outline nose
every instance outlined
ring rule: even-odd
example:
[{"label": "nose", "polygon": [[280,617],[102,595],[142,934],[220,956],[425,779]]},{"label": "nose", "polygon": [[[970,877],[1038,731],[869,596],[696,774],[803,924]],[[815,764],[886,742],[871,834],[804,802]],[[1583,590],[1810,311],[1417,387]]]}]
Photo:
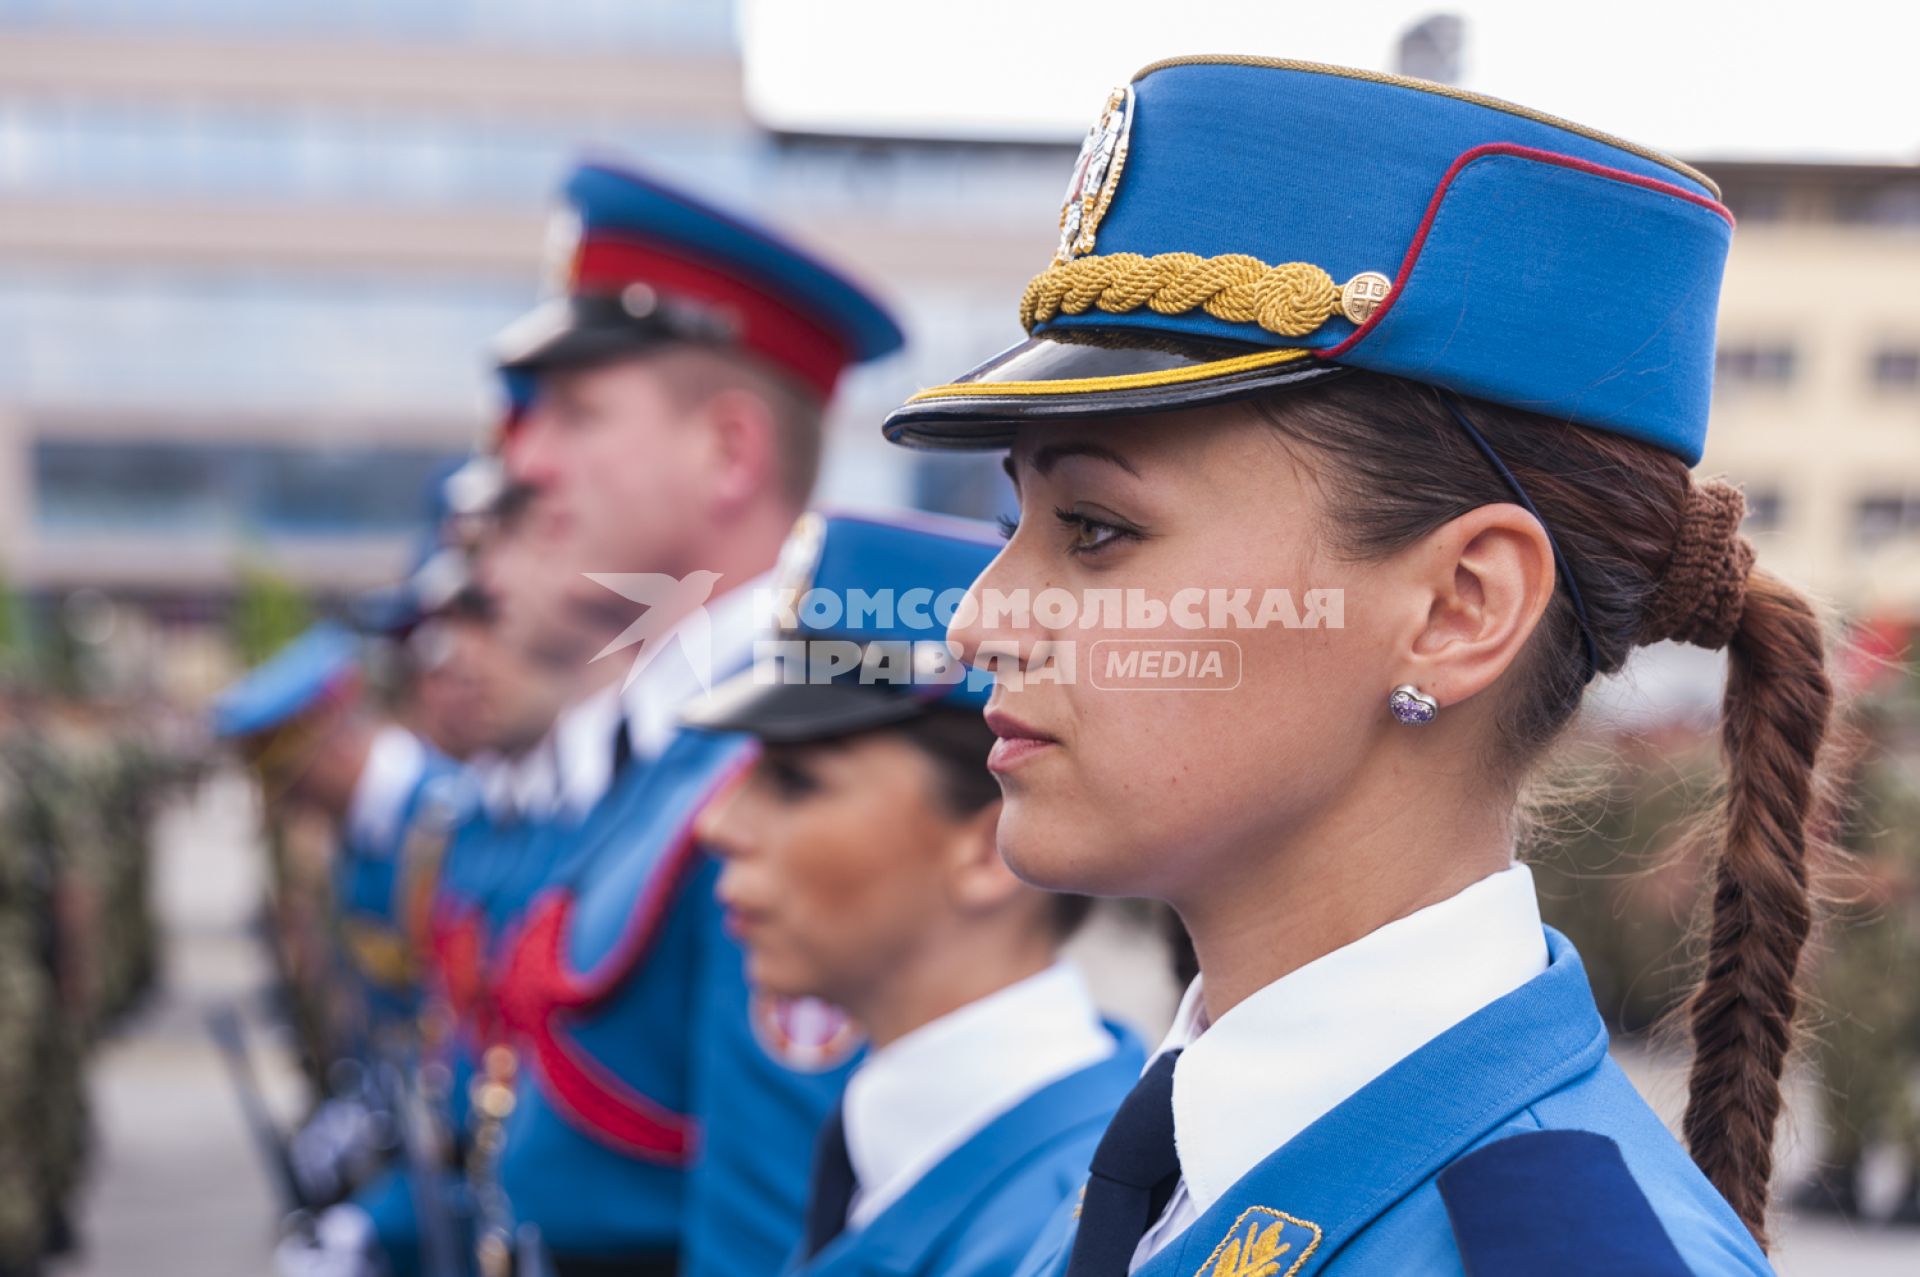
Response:
[{"label": "nose", "polygon": [[724,860],[738,859],[749,846],[745,834],[748,822],[745,818],[743,792],[748,772],[744,773],[716,791],[694,818],[695,839],[712,854]]},{"label": "nose", "polygon": [[539,489],[550,486],[556,468],[554,415],[551,410],[543,407],[537,401],[515,426],[502,445],[502,463],[511,480]]},{"label": "nose", "polygon": [[1033,575],[1027,564],[1018,531],[969,588],[948,629],[947,640],[964,664],[977,669],[1011,668],[1025,670],[1048,638],[1048,631],[1037,621],[1030,597],[1039,591],[1032,586]]}]

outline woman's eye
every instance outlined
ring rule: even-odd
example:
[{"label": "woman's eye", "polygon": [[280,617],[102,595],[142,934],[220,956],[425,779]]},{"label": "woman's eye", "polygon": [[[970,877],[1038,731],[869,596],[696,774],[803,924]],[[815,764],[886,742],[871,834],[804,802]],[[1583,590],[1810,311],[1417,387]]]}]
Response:
[{"label": "woman's eye", "polygon": [[770,758],[766,765],[766,774],[776,792],[782,797],[789,800],[801,798],[816,792],[820,787],[818,779],[805,768],[789,760]]},{"label": "woman's eye", "polygon": [[1069,533],[1068,552],[1078,555],[1097,554],[1118,541],[1139,539],[1137,530],[1062,507],[1055,510],[1056,517]]},{"label": "woman's eye", "polygon": [[996,516],[996,522],[1003,540],[1011,540],[1018,530],[1019,521],[1016,517],[1004,514]]}]

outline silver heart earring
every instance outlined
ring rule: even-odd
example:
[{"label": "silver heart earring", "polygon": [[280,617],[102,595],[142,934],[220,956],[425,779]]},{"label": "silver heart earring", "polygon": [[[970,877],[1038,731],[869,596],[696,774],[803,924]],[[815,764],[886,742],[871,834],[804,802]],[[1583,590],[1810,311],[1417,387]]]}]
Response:
[{"label": "silver heart earring", "polygon": [[1389,697],[1389,708],[1399,722],[1409,725],[1421,725],[1431,722],[1437,716],[1438,704],[1435,698],[1420,691],[1412,685],[1403,684],[1394,688]]}]

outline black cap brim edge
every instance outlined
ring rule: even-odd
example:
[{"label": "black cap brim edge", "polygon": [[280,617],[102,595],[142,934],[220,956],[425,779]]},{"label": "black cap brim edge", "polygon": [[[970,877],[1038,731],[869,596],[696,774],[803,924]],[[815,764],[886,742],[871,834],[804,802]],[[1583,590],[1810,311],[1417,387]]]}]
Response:
[{"label": "black cap brim edge", "polygon": [[493,353],[497,368],[505,372],[542,373],[590,367],[646,351],[673,339],[659,324],[625,317],[577,298],[564,297],[548,300],[513,322],[494,339]]},{"label": "black cap brim edge", "polygon": [[838,738],[915,719],[933,707],[930,703],[905,691],[858,684],[769,682],[750,669],[729,680],[682,711],[682,724],[697,730],[746,733],[771,744],[793,744]]},{"label": "black cap brim edge", "polygon": [[[1165,411],[1244,398],[1279,387],[1301,385],[1345,374],[1347,369],[1320,361],[1306,349],[1252,348],[1210,359],[1170,358],[1165,343],[1128,348],[1111,344],[1094,346],[1058,341],[1042,336],[1018,345],[953,383],[920,392],[886,417],[882,432],[891,443],[932,450],[980,450],[1009,448],[1020,425],[1032,422]],[[1040,361],[1071,373],[1076,363],[1100,366],[1096,375],[1013,379],[999,375]]]}]

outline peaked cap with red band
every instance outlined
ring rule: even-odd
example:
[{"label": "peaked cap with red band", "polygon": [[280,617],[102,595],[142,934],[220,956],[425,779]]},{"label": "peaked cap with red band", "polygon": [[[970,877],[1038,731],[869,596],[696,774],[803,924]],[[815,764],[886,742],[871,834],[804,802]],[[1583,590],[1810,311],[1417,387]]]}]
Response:
[{"label": "peaked cap with red band", "polygon": [[842,274],[766,229],[636,172],[591,163],[576,170],[563,192],[576,235],[565,244],[564,291],[509,327],[497,341],[499,364],[510,374],[594,365],[663,343],[684,342],[724,346],[752,353],[827,398],[844,368],[889,354],[905,344],[901,328],[881,304]]}]

